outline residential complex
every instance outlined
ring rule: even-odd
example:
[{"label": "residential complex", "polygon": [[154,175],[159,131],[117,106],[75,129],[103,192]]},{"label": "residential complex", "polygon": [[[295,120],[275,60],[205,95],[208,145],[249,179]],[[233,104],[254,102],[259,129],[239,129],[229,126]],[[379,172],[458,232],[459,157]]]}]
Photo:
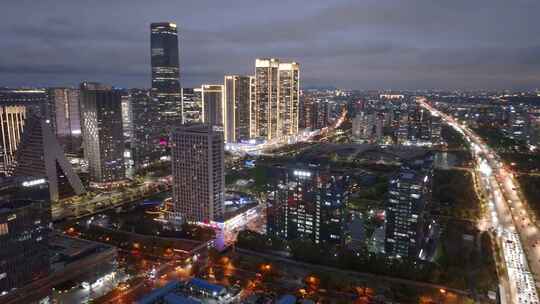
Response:
[{"label": "residential complex", "polygon": [[300,76],[299,75],[299,64],[295,62],[281,62],[275,58],[268,59],[257,59],[255,63],[255,86],[254,107],[250,110],[254,112],[253,131],[252,138],[263,138],[269,140],[278,139],[298,133],[299,97]]},{"label": "residential complex", "polygon": [[226,75],[224,80],[223,111],[223,121],[225,140],[228,143],[233,143],[245,141],[250,139],[250,121],[251,93],[251,76]]}]

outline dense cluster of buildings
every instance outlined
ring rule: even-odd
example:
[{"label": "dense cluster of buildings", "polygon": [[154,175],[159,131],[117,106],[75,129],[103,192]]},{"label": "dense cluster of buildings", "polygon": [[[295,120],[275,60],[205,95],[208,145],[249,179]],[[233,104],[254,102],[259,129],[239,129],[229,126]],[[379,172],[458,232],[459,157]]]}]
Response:
[{"label": "dense cluster of buildings", "polygon": [[[349,201],[353,187],[365,187],[367,179],[363,176],[354,176],[355,172],[348,170],[341,170],[303,165],[297,165],[287,169],[275,169],[282,172],[271,172],[276,178],[276,182],[267,200],[267,235],[283,240],[309,240],[316,244],[328,247],[337,246],[345,247],[354,251],[363,248],[366,240],[365,231],[357,213],[350,209]],[[372,251],[392,258],[431,259],[438,234],[438,224],[434,222],[430,214],[433,171],[431,155],[427,154],[417,159],[403,162],[401,169],[388,181],[388,193],[384,198],[384,209],[380,216],[384,223],[379,232],[375,231],[374,236],[381,245]]]},{"label": "dense cluster of buildings", "polygon": [[455,119],[472,127],[494,127],[500,130],[504,136],[526,145],[534,150],[540,143],[540,108],[536,101],[538,97],[526,96],[501,96],[497,95],[491,96],[480,96],[466,97],[450,95],[438,96],[431,96],[437,107],[451,114]]},{"label": "dense cluster of buildings", "polygon": [[356,104],[355,115],[352,121],[352,139],[358,142],[384,144],[412,145],[417,146],[435,146],[441,144],[441,121],[440,117],[434,116],[416,104],[414,97],[406,97],[403,95],[395,95],[381,94],[380,96],[358,101]]},{"label": "dense cluster of buildings", "polygon": [[[197,88],[182,88],[178,43],[178,28],[173,22],[150,24],[151,62],[151,89],[119,89],[103,83],[83,82],[78,88],[60,87],[45,89],[0,89],[0,125],[2,136],[0,150],[0,168],[2,175],[28,174],[29,170],[16,169],[32,159],[31,155],[46,155],[36,159],[51,159],[44,164],[32,163],[33,168],[42,168],[36,174],[45,176],[54,190],[50,197],[55,201],[63,198],[58,189],[72,195],[84,193],[84,189],[78,175],[84,176],[88,186],[95,188],[108,188],[123,184],[133,171],[164,160],[171,160],[176,181],[200,173],[197,189],[191,192],[192,197],[182,200],[180,194],[187,195],[183,189],[175,192],[176,212],[184,214],[185,218],[196,221],[211,220],[222,217],[223,189],[223,144],[244,142],[254,139],[261,141],[280,141],[296,135],[299,130],[300,90],[300,68],[298,63],[279,60],[275,58],[256,59],[254,75],[225,75],[222,84],[203,84]],[[199,136],[212,139],[213,143],[200,141],[200,145],[184,151],[184,141],[199,140]],[[175,165],[186,161],[186,155],[202,153],[208,157],[191,159],[192,168]],[[43,122],[29,135],[29,116]],[[19,145],[24,138],[33,143],[33,149]],[[215,189],[201,189],[202,185],[213,186],[219,179],[222,184]],[[196,210],[184,204],[199,204],[207,210]],[[214,164],[201,173],[199,167],[210,161]],[[197,125],[190,131],[199,134],[195,136],[185,130],[184,125]],[[25,156],[17,156],[25,150]],[[209,201],[214,207],[206,206]],[[51,131],[55,139],[50,138]]]}]

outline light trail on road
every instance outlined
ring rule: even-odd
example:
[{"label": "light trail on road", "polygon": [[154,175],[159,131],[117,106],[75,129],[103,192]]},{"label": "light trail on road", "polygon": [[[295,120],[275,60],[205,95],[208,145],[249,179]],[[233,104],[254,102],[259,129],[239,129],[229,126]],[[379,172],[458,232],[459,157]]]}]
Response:
[{"label": "light trail on road", "polygon": [[503,266],[507,273],[507,278],[501,278],[501,293],[502,303],[519,303],[536,304],[540,303],[535,282],[539,281],[536,277],[540,269],[540,247],[536,246],[540,241],[537,227],[532,223],[521,199],[516,190],[517,185],[512,179],[512,175],[507,172],[499,156],[476,134],[470,129],[458,123],[450,116],[436,109],[427,103],[426,98],[418,98],[417,102],[432,114],[440,117],[447,124],[464,136],[471,147],[476,165],[475,170],[481,175],[480,184],[488,198],[489,216],[492,226],[497,232],[497,236],[501,244],[504,261]]}]

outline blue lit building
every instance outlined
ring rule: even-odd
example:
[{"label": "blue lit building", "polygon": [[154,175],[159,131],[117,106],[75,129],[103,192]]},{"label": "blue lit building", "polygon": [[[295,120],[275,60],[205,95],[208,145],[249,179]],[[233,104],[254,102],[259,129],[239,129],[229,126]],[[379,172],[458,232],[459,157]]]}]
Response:
[{"label": "blue lit building", "polygon": [[173,281],[160,288],[155,290],[136,302],[138,304],[186,304],[209,303],[232,303],[237,300],[240,290],[234,289],[229,289],[221,285],[213,284],[201,279],[193,278],[186,282]]}]

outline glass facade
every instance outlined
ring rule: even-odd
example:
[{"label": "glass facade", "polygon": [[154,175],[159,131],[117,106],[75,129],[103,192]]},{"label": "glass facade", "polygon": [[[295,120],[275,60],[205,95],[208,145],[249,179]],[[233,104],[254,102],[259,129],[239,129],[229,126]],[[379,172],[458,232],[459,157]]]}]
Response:
[{"label": "glass facade", "polygon": [[179,121],[181,118],[181,92],[180,81],[179,58],[178,39],[177,26],[173,23],[151,23],[151,55],[152,77],[152,87],[151,92],[153,101],[157,107],[156,109],[158,114],[158,122],[163,122],[165,125],[173,121]]}]

